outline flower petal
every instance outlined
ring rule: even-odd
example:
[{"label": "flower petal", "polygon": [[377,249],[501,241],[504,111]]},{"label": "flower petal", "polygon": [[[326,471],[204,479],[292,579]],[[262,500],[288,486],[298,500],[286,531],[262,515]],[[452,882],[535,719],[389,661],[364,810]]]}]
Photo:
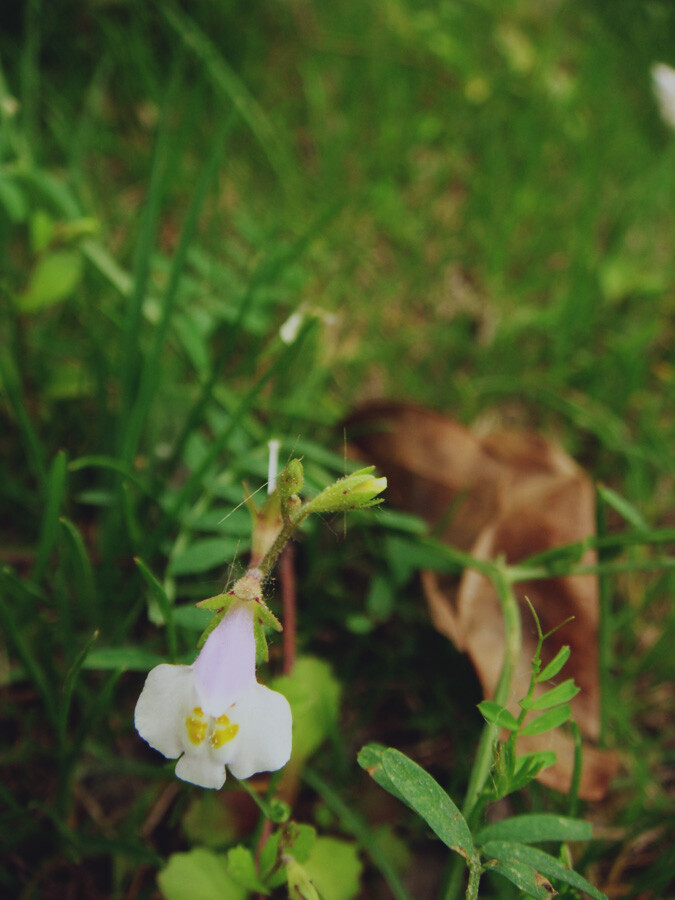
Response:
[{"label": "flower petal", "polygon": [[184,719],[186,712],[196,701],[193,676],[190,667],[162,664],[150,670],[135,709],[135,726],[141,737],[152,747],[160,752],[168,758],[177,758],[184,749],[183,745]]},{"label": "flower petal", "polygon": [[201,706],[206,714],[216,717],[220,715],[255,683],[255,643],[253,627],[253,613],[248,604],[236,603],[209,636],[192,667],[197,692]]},{"label": "flower petal", "polygon": [[239,701],[232,711],[231,717],[239,726],[236,742],[232,742],[232,754],[227,763],[233,775],[240,779],[245,779],[258,772],[265,771],[275,771],[285,765],[290,757],[292,742],[292,716],[289,704],[284,695],[256,683]]},{"label": "flower petal", "polygon": [[207,754],[192,754],[186,753],[181,757],[176,765],[175,772],[176,776],[183,780],[205,788],[220,789],[227,779],[224,764],[213,760]]}]

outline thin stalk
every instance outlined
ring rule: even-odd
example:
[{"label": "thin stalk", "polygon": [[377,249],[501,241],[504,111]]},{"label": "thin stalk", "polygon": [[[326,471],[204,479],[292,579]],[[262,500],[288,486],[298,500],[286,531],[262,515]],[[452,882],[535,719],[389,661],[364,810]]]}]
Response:
[{"label": "thin stalk", "polygon": [[[612,625],[611,594],[610,583],[606,572],[598,574],[599,602],[600,608],[598,636],[598,670],[600,699],[599,710],[599,741],[601,746],[605,745],[608,729],[608,710],[610,705],[611,689]],[[599,493],[596,498],[596,527],[598,534],[602,537],[606,535],[606,513],[604,503]],[[598,554],[598,563],[603,558]]]}]

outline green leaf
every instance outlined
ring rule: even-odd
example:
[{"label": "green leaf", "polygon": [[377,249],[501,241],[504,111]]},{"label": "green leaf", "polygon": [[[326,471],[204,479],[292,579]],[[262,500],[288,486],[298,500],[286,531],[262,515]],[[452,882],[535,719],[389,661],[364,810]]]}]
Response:
[{"label": "green leaf", "polygon": [[233,880],[250,891],[265,894],[269,893],[268,889],[258,876],[252,851],[242,845],[238,845],[230,849],[227,854],[227,872]]},{"label": "green leaf", "polygon": [[223,804],[220,794],[215,791],[205,790],[193,797],[186,812],[182,818],[182,828],[190,844],[198,844],[211,849],[221,849],[234,843],[238,837],[238,825],[235,814],[230,807]]},{"label": "green leaf", "polygon": [[297,660],[292,673],[275,679],[269,686],[285,695],[291,706],[293,717],[293,742],[292,761],[298,762],[307,759],[336,727],[341,688],[328,663],[312,657],[302,657]]},{"label": "green leaf", "polygon": [[540,734],[554,729],[565,723],[571,716],[570,706],[566,704],[550,710],[531,721],[521,729],[520,734],[524,736]]},{"label": "green leaf", "polygon": [[547,709],[568,702],[579,693],[579,689],[575,684],[573,679],[569,679],[549,691],[530,701],[522,700],[520,705],[525,709],[538,710]]},{"label": "green leaf", "polygon": [[308,859],[304,864],[305,870],[318,890],[323,900],[350,900],[358,894],[360,889],[360,881],[363,865],[358,855],[358,849],[354,843],[330,837],[318,837],[315,842]]},{"label": "green leaf", "polygon": [[517,721],[513,715],[500,704],[493,701],[487,700],[478,704],[478,709],[487,721],[498,726],[506,728],[510,731],[517,731],[519,726]]},{"label": "green leaf", "polygon": [[164,657],[150,651],[145,650],[139,647],[120,647],[116,648],[103,648],[92,650],[84,661],[83,668],[94,670],[117,670],[146,672],[155,666],[165,661]]},{"label": "green leaf", "polygon": [[190,603],[173,606],[173,618],[176,626],[187,630],[198,632],[203,632],[208,625],[212,615],[210,611],[197,608],[197,605]]},{"label": "green leaf", "polygon": [[32,252],[36,254],[41,253],[47,249],[52,242],[54,238],[56,227],[53,217],[49,213],[43,209],[38,209],[30,216],[29,225],[30,243]]},{"label": "green leaf", "polygon": [[24,193],[12,178],[0,172],[0,205],[4,206],[6,212],[10,220],[15,223],[24,222],[28,213],[28,204]]},{"label": "green leaf", "polygon": [[454,560],[450,560],[444,549],[439,543],[438,547],[430,542],[422,544],[418,538],[406,536],[399,534],[386,535],[384,543],[384,553],[395,585],[401,585],[407,582],[413,574],[421,569],[431,569],[437,572],[457,572],[462,569]]},{"label": "green leaf", "polygon": [[291,854],[296,861],[300,863],[306,862],[316,839],[315,829],[311,825],[289,822],[284,827],[275,831],[266,842],[260,854],[259,866],[261,876],[269,888],[276,888],[287,880],[281,860],[282,854]]},{"label": "green leaf", "polygon": [[247,893],[246,889],[232,880],[228,873],[225,856],[203,848],[196,848],[186,853],[176,853],[171,855],[165,868],[158,873],[157,880],[165,900],[245,900]]},{"label": "green leaf", "polygon": [[584,841],[592,839],[592,829],[590,824],[582,820],[551,814],[543,813],[541,814],[527,814],[502,820],[484,827],[477,835],[477,840],[481,843],[491,840],[504,840],[527,843],[546,841]]},{"label": "green leaf", "polygon": [[551,855],[539,849],[516,842],[506,841],[490,841],[483,846],[483,851],[486,856],[490,856],[502,861],[521,862],[533,867],[539,873],[548,877],[555,878],[583,891],[595,900],[607,900],[606,895],[597,889],[583,877]]},{"label": "green leaf", "polygon": [[556,655],[538,675],[536,681],[539,682],[544,682],[556,676],[565,664],[569,658],[571,651],[569,646],[566,645],[560,648]]},{"label": "green leaf", "polygon": [[404,798],[397,790],[390,778],[385,772],[383,765],[383,758],[387,748],[383,745],[372,743],[363,747],[358,754],[357,759],[358,764],[385,790],[401,801],[405,802]]},{"label": "green leaf", "polygon": [[556,891],[544,877],[538,874],[534,868],[524,863],[515,861],[510,860],[494,860],[486,864],[486,871],[494,871],[511,882],[527,895],[535,900],[548,900],[556,895]]},{"label": "green leaf", "polygon": [[540,751],[527,754],[517,757],[515,768],[515,774],[518,775],[522,772],[526,772],[529,780],[537,775],[543,768],[551,766],[558,760],[555,751]]},{"label": "green leaf", "polygon": [[27,288],[18,298],[18,307],[23,312],[32,312],[47,308],[65,299],[75,290],[82,276],[82,256],[77,250],[58,250],[41,257],[37,262],[32,272]]},{"label": "green leaf", "polygon": [[204,538],[194,542],[170,560],[167,571],[171,576],[185,576],[205,572],[218,567],[223,567],[235,557],[237,553],[243,546],[241,540],[230,538]]},{"label": "green leaf", "polygon": [[399,751],[390,748],[385,751],[382,758],[382,764],[384,771],[400,795],[408,805],[424,819],[438,837],[449,847],[468,859],[475,853],[473,842],[469,828],[460,811],[448,795],[426,771]]}]

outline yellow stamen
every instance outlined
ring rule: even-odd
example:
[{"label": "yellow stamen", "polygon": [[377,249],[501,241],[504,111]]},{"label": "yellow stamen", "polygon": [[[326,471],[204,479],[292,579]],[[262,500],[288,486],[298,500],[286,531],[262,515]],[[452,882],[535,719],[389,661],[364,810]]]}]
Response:
[{"label": "yellow stamen", "polygon": [[214,749],[218,749],[225,744],[234,739],[239,729],[239,725],[235,723],[231,723],[227,715],[223,714],[216,719],[216,724],[210,738],[211,744]]},{"label": "yellow stamen", "polygon": [[185,725],[189,740],[193,744],[197,746],[203,742],[205,738],[208,725],[208,721],[200,706],[192,709],[192,714],[186,718]]}]

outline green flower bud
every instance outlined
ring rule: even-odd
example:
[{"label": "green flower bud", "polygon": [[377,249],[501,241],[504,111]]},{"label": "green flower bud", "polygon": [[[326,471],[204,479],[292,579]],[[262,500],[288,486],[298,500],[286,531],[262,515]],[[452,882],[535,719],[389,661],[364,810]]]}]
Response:
[{"label": "green flower bud", "polygon": [[316,888],[303,867],[291,855],[284,855],[282,859],[285,866],[288,886],[288,891],[290,900],[320,900],[320,896]]},{"label": "green flower bud", "polygon": [[282,499],[282,502],[287,500],[293,495],[300,491],[303,485],[304,479],[303,467],[299,459],[292,459],[287,465],[278,478],[278,489]]},{"label": "green flower bud", "polygon": [[374,467],[370,466],[345,477],[328,487],[308,504],[312,512],[329,512],[362,509],[379,504],[383,500],[375,498],[387,487],[387,479],[383,477],[377,477],[373,476]]}]

